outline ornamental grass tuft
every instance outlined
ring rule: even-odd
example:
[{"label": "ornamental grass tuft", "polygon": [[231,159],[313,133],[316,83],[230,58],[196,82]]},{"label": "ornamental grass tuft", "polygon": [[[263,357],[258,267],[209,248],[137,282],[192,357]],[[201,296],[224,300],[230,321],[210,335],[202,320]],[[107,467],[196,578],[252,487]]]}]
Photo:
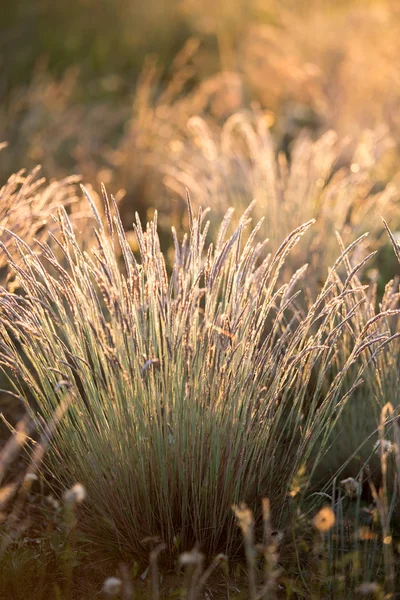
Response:
[{"label": "ornamental grass tuft", "polygon": [[127,241],[115,201],[103,190],[105,218],[101,216],[86,191],[95,219],[93,248],[83,252],[66,211],[61,207],[55,219],[59,231],[51,246],[40,240],[33,247],[13,234],[18,263],[4,245],[3,249],[24,293],[17,295],[3,288],[0,293],[0,362],[16,393],[22,397],[40,429],[46,430],[57,412],[63,416],[52,433],[44,466],[62,491],[79,482],[88,494],[80,509],[80,523],[100,546],[147,559],[149,538],[165,543],[168,557],[196,547],[211,556],[221,551],[232,556],[241,540],[231,507],[245,502],[259,523],[260,498],[269,498],[275,523],[284,518],[293,479],[305,466],[310,477],[327,448],[330,434],[354,389],[362,384],[363,374],[392,336],[377,329],[376,324],[397,311],[386,311],[371,318],[360,307],[366,296],[356,274],[361,265],[350,262],[363,237],[345,249],[334,264],[319,294],[306,307],[300,296],[307,285],[306,264],[283,284],[280,275],[288,256],[314,222],[304,223],[287,236],[274,254],[268,253],[268,241],[257,239],[262,224],[251,225],[251,206],[245,211],[233,233],[229,233],[231,210],[222,221],[215,243],[207,241],[207,210],[195,214],[188,198],[189,230],[180,241],[173,229],[174,252],[172,268],[167,267],[157,233],[157,213],[144,230],[138,217],[134,227],[139,251],[135,255]]}]

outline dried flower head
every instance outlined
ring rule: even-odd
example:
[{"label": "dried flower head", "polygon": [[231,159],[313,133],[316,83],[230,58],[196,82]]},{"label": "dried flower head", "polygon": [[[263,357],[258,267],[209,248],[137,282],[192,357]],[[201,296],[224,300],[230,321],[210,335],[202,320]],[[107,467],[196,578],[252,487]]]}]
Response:
[{"label": "dried flower head", "polygon": [[318,531],[322,532],[326,532],[330,530],[334,526],[335,522],[335,515],[333,511],[330,507],[324,507],[316,514],[313,520],[313,525]]},{"label": "dried flower head", "polygon": [[340,481],[340,485],[344,487],[347,493],[351,496],[359,491],[360,491],[361,486],[360,482],[355,479],[351,477],[346,478]]},{"label": "dried flower head", "polygon": [[233,510],[237,518],[238,524],[243,533],[244,537],[251,535],[253,524],[253,516],[251,510],[243,503],[237,506],[233,505]]},{"label": "dried flower head", "polygon": [[110,596],[114,596],[118,595],[121,591],[122,585],[122,581],[120,578],[114,577],[109,577],[104,581],[103,585],[102,590],[104,594]]},{"label": "dried flower head", "polygon": [[393,448],[393,444],[390,440],[382,439],[383,440],[378,440],[374,445],[374,449],[375,451],[381,448],[382,448],[383,452],[388,454],[392,452]]},{"label": "dried flower head", "polygon": [[63,496],[64,502],[69,505],[73,505],[82,503],[86,497],[86,490],[82,484],[77,483],[70,489],[65,492]]}]

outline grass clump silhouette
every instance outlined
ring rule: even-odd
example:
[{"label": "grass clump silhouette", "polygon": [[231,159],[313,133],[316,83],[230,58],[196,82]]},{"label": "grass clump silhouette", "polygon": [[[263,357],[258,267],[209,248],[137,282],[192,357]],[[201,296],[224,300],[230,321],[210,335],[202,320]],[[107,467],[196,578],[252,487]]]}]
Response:
[{"label": "grass clump silhouette", "polygon": [[[376,330],[376,323],[393,313],[387,311],[367,319],[359,307],[366,295],[356,276],[361,265],[351,265],[349,258],[363,238],[342,251],[315,300],[305,309],[297,299],[299,282],[305,283],[306,264],[282,285],[279,276],[287,257],[313,222],[305,223],[292,232],[273,255],[267,253],[267,241],[256,241],[261,222],[251,228],[249,206],[231,235],[227,235],[231,212],[223,219],[215,243],[207,242],[206,210],[194,214],[188,198],[189,230],[180,242],[173,230],[175,253],[171,273],[167,268],[157,234],[157,213],[144,231],[138,218],[135,225],[139,255],[135,256],[126,239],[115,203],[103,189],[105,216],[104,220],[86,191],[95,219],[94,248],[83,252],[66,211],[61,208],[56,219],[60,234],[52,237],[60,259],[46,242],[38,241],[36,251],[14,234],[18,262],[3,245],[24,294],[16,295],[3,288],[0,295],[1,363],[18,395],[22,396],[40,429],[51,423],[68,387],[69,404],[50,440],[45,466],[64,490],[79,481],[87,489],[87,500],[82,507],[80,522],[96,543],[129,555],[148,557],[148,536],[163,541],[170,555],[197,545],[210,556],[220,552],[234,553],[240,542],[231,507],[244,501],[254,511],[262,498],[269,498],[277,521],[283,513],[292,481],[305,464],[310,475],[326,449],[330,434],[353,390],[362,383],[362,376],[370,361],[361,359],[366,352],[377,356],[390,335]],[[27,402],[27,389],[34,402]]]}]

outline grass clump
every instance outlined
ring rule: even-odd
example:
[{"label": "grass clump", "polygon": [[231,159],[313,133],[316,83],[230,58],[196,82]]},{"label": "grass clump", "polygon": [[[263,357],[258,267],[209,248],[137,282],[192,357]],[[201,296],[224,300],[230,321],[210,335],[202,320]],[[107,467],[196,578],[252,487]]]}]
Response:
[{"label": "grass clump", "polygon": [[[307,234],[303,242],[291,254],[285,266],[288,276],[307,262],[310,266],[309,288],[314,283],[315,290],[319,290],[337,256],[338,249],[335,231],[339,231],[346,246],[368,230],[369,235],[363,248],[358,248],[359,261],[371,250],[381,251],[374,264],[366,263],[371,272],[362,275],[378,278],[381,288],[392,275],[395,265],[388,255],[383,261],[382,251],[388,241],[383,232],[380,215],[396,224],[399,198],[397,186],[385,170],[385,162],[393,147],[393,142],[387,133],[366,131],[356,142],[341,138],[332,130],[314,139],[305,131],[292,142],[286,152],[277,143],[276,135],[271,128],[270,117],[263,111],[255,109],[251,111],[238,111],[231,115],[220,128],[210,121],[197,115],[188,120],[188,140],[179,153],[160,163],[165,175],[165,182],[174,193],[184,197],[186,186],[191,190],[194,203],[204,203],[222,216],[229,207],[245,207],[254,199],[258,200],[254,214],[265,217],[261,233],[270,240],[272,251],[277,250],[282,240],[302,222],[315,219],[317,224]],[[378,271],[371,269],[379,265]]]},{"label": "grass clump", "polygon": [[[104,194],[106,219],[102,220],[88,194],[95,218],[96,246],[89,252],[82,251],[65,210],[58,210],[59,238],[53,238],[63,259],[59,260],[46,242],[37,242],[38,252],[14,235],[19,263],[5,250],[23,291],[21,297],[3,289],[0,296],[1,364],[38,423],[52,425],[55,411],[63,415],[50,440],[46,467],[63,489],[81,481],[89,496],[82,508],[82,523],[100,545],[140,557],[148,556],[146,538],[161,539],[170,555],[197,545],[210,556],[222,551],[231,555],[238,547],[232,505],[244,502],[254,511],[262,497],[268,497],[277,520],[283,515],[292,481],[305,463],[311,473],[323,454],[331,431],[352,391],[362,382],[364,352],[377,355],[390,334],[375,333],[374,325],[384,314],[360,323],[363,291],[349,258],[361,240],[357,241],[340,255],[315,301],[305,311],[297,301],[299,281],[304,283],[305,266],[283,285],[278,278],[288,255],[313,223],[309,222],[292,231],[273,256],[266,252],[267,242],[256,242],[260,223],[250,230],[249,207],[231,236],[227,234],[231,212],[223,219],[215,245],[207,242],[206,210],[194,215],[189,199],[189,231],[180,242],[173,231],[175,250],[172,272],[168,272],[157,234],[157,214],[144,231],[138,218],[134,227],[140,254],[136,257],[127,242],[115,203]],[[348,341],[347,331],[353,334],[339,369],[337,347]],[[26,389],[34,401],[28,403]]]},{"label": "grass clump", "polygon": [[[12,174],[0,188],[0,215],[1,241],[9,248],[13,246],[10,242],[12,238],[8,235],[7,230],[11,230],[23,238],[29,243],[35,238],[46,239],[49,229],[51,230],[51,214],[59,205],[70,206],[77,202],[76,185],[80,178],[76,176],[72,176],[46,184],[45,178],[39,177],[40,167],[38,166],[28,174],[22,169],[18,172]],[[7,257],[3,254],[0,260],[0,272],[4,273],[7,266]],[[6,148],[7,143],[0,143],[0,152]]]}]

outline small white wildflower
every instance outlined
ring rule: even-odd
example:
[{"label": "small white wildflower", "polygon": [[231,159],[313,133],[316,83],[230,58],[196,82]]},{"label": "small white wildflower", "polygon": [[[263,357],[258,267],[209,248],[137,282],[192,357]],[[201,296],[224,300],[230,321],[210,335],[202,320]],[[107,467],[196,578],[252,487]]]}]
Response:
[{"label": "small white wildflower", "polygon": [[284,533],[285,532],[276,530],[271,533],[271,535],[273,542],[277,545],[279,545],[282,541],[284,537]]},{"label": "small white wildflower", "polygon": [[355,493],[360,489],[360,482],[355,479],[351,477],[349,477],[345,479],[340,481],[340,485],[342,485],[345,489],[347,493],[351,496]]},{"label": "small white wildflower", "polygon": [[374,445],[374,449],[375,451],[382,447],[383,451],[387,453],[390,453],[393,449],[393,444],[390,440],[382,439],[383,440],[378,440]]},{"label": "small white wildflower", "polygon": [[27,473],[24,478],[24,482],[27,483],[33,483],[33,482],[38,480],[38,476],[34,473]]},{"label": "small white wildflower", "polygon": [[73,505],[81,503],[85,500],[86,496],[86,491],[83,485],[79,483],[77,483],[70,489],[65,492],[63,496],[64,501],[66,504]]},{"label": "small white wildflower", "polygon": [[214,558],[215,562],[228,562],[228,556],[226,554],[220,553]]},{"label": "small white wildflower", "polygon": [[46,497],[46,499],[51,506],[56,510],[57,510],[60,508],[60,504],[58,500],[54,498],[55,497],[50,494]]},{"label": "small white wildflower", "polygon": [[114,596],[118,595],[121,591],[122,585],[122,580],[116,577],[109,577],[104,581],[102,589],[103,593],[109,596]]},{"label": "small white wildflower", "polygon": [[182,553],[179,557],[179,563],[181,566],[194,565],[198,565],[202,563],[204,556],[196,550],[191,550],[193,551]]},{"label": "small white wildflower", "polygon": [[358,593],[362,595],[369,595],[378,593],[380,591],[380,587],[378,583],[374,582],[363,582],[357,589]]}]

